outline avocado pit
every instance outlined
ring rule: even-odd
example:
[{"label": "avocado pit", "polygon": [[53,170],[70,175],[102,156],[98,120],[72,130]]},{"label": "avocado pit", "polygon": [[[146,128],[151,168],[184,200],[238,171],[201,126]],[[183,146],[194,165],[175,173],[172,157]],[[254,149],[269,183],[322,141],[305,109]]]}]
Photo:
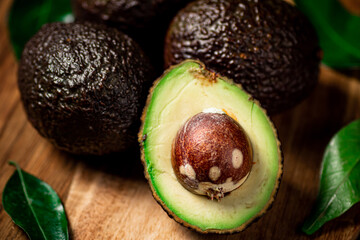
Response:
[{"label": "avocado pit", "polygon": [[245,132],[238,122],[220,110],[213,109],[210,111],[205,111],[197,114],[186,121],[177,133],[172,146],[172,166],[176,176],[181,185],[194,194],[204,195],[208,196],[212,201],[215,198],[219,200],[242,185],[249,175],[251,169],[253,156],[251,144]]}]

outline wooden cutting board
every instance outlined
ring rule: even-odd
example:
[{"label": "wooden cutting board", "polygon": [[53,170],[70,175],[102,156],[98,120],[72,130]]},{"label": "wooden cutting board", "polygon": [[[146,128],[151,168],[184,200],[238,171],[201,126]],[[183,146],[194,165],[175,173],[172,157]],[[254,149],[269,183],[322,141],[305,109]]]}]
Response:
[{"label": "wooden cutting board", "polygon": [[[317,194],[320,165],[324,149],[333,134],[346,124],[360,117],[360,80],[348,77],[325,67],[321,66],[320,82],[314,92],[304,101],[293,109],[272,117],[278,129],[284,155],[284,174],[277,198],[271,210],[262,218],[242,233],[231,235],[202,235],[183,227],[170,219],[153,198],[143,175],[143,169],[137,153],[119,154],[101,158],[77,157],[59,151],[39,135],[28,122],[22,107],[16,83],[17,64],[12,52],[4,19],[11,0],[1,0],[0,5],[0,174],[0,191],[2,192],[6,182],[15,169],[6,163],[10,160],[18,162],[22,168],[50,184],[58,193],[64,203],[70,223],[71,237],[75,239],[230,239],[356,239],[360,232],[360,204],[355,206],[342,216],[328,223],[310,238],[299,231],[303,221],[310,212]],[[0,239],[26,239],[26,235],[13,223],[0,204]]]}]

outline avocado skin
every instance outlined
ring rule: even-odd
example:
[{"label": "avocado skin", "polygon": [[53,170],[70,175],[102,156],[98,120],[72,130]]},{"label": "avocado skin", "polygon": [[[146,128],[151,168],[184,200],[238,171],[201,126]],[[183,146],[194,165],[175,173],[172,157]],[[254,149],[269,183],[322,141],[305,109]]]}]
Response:
[{"label": "avocado skin", "polygon": [[152,81],[152,68],[143,52],[135,42],[127,36],[114,29],[101,25],[86,23],[51,23],[43,26],[39,32],[26,44],[19,66],[18,81],[22,101],[29,120],[42,136],[48,139],[58,148],[76,154],[88,154],[101,155],[112,152],[122,151],[136,143],[136,134],[140,123],[139,118],[146,97],[146,93]]},{"label": "avocado skin", "polygon": [[84,20],[92,20],[105,22],[115,26],[123,30],[140,29],[149,27],[156,22],[164,22],[164,18],[170,20],[170,18],[173,14],[191,0],[72,0],[72,5],[77,18]]},{"label": "avocado skin", "polygon": [[152,63],[155,67],[159,76],[163,71],[163,48],[166,32],[172,19],[180,9],[192,0],[72,0],[72,7],[77,20],[84,21],[101,22],[111,27],[115,27],[133,38],[142,48],[150,58]]},{"label": "avocado skin", "polygon": [[278,113],[295,105],[308,95],[317,83],[319,70],[319,49],[317,36],[312,26],[306,18],[299,10],[282,0],[264,0],[260,1],[252,0],[199,0],[190,4],[184,9],[180,11],[174,19],[168,31],[165,43],[164,57],[166,66],[173,65],[189,58],[198,59],[206,64],[211,69],[242,84],[243,88],[259,101],[264,108],[271,114]]}]

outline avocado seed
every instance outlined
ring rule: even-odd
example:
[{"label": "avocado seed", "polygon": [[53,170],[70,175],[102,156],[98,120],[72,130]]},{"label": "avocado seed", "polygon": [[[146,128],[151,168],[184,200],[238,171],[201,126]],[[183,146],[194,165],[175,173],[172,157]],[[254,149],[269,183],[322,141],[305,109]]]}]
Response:
[{"label": "avocado seed", "polygon": [[199,113],[187,120],[177,133],[172,146],[172,166],[179,182],[188,190],[193,193],[201,195],[205,195],[212,199],[215,198],[219,200],[232,191],[236,189],[244,183],[250,172],[252,165],[252,148],[249,140],[245,132],[238,122],[221,111],[208,111]]}]

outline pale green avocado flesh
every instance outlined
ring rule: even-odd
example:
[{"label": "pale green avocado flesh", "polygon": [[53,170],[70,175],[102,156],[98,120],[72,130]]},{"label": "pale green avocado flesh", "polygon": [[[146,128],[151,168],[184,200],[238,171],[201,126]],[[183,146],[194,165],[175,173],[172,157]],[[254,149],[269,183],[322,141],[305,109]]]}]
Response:
[{"label": "pale green avocado flesh", "polygon": [[[264,112],[251,97],[238,86],[233,84],[229,79],[215,78],[200,63],[193,61],[185,61],[164,74],[155,84],[149,97],[148,104],[143,117],[143,126],[138,137],[142,140],[144,164],[155,196],[170,214],[179,218],[189,226],[201,231],[217,230],[222,231],[237,229],[242,230],[241,228],[263,213],[273,200],[276,191],[279,184],[279,179],[282,172],[280,146],[272,124]],[[240,123],[250,139],[253,150],[253,166],[249,176],[243,185],[219,201],[213,201],[204,196],[194,194],[185,189],[177,180],[171,164],[171,153],[172,143],[177,132],[187,119],[208,108],[215,108],[223,111]]]}]

